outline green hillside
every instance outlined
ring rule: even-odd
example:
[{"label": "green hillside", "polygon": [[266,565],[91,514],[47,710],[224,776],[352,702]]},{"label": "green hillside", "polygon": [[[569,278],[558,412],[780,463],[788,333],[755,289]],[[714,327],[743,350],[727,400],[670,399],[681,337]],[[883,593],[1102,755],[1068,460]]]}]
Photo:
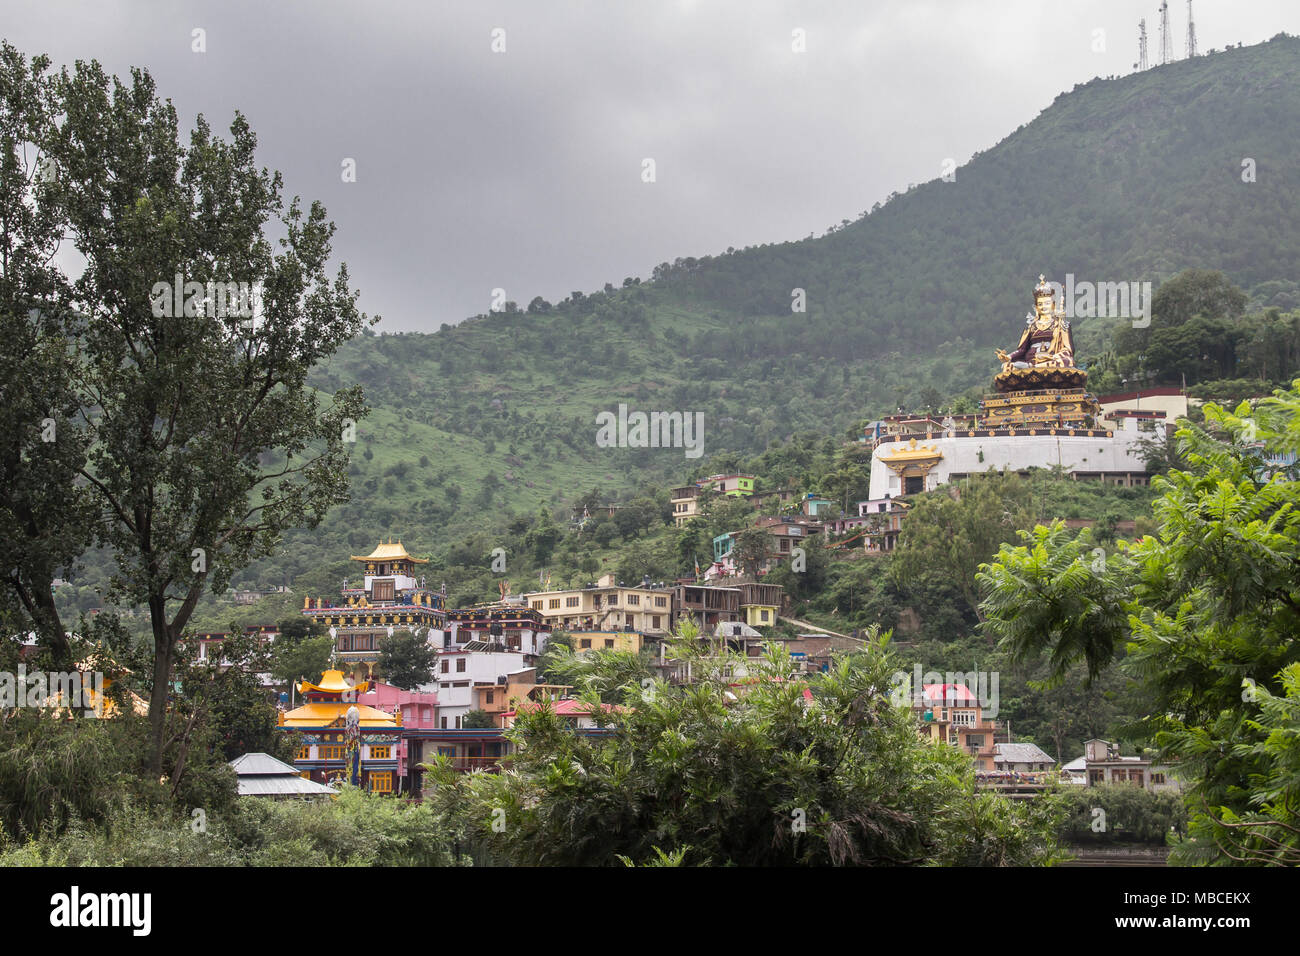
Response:
[{"label": "green hillside", "polygon": [[[757,450],[803,427],[837,433],[898,404],[918,404],[927,386],[947,394],[982,384],[990,375],[992,347],[1014,340],[1036,276],[1158,283],[1187,268],[1217,268],[1254,296],[1254,306],[1299,306],[1300,174],[1292,159],[1300,127],[1300,38],[1279,38],[1269,43],[1174,63],[1115,80],[1095,80],[1063,95],[1039,117],[956,171],[955,182],[926,182],[827,236],[659,265],[653,282],[572,297],[549,312],[483,316],[434,334],[374,338],[354,343],[319,380],[330,387],[360,380],[373,405],[498,445],[474,475],[506,471],[509,448],[565,459],[609,462],[597,472],[666,474],[689,464],[669,452],[609,454],[593,448],[594,413],[625,401],[636,407],[704,410],[708,450]],[[1084,362],[1102,346],[1100,319],[1075,322]],[[791,314],[791,289],[807,290],[808,313]],[[1241,162],[1255,159],[1257,182],[1243,183]]]},{"label": "green hillside", "polygon": [[[1164,281],[1189,268],[1218,269],[1248,293],[1250,311],[1300,307],[1300,173],[1293,160],[1300,135],[1300,39],[1281,36],[1267,43],[1182,61],[1113,80],[1096,79],[1062,95],[1041,115],[957,170],[954,182],[935,180],[911,188],[823,236],[659,264],[646,281],[629,277],[552,305],[539,299],[428,334],[368,336],[350,342],[313,380],[324,391],[360,383],[373,413],[359,424],[351,503],[335,508],[320,528],[288,535],[281,556],[251,567],[235,584],[292,584],[308,571],[343,572],[347,557],[391,532],[419,552],[445,555],[476,530],[507,537],[511,519],[549,508],[562,523],[578,495],[596,489],[596,500],[627,500],[648,485],[664,488],[734,464],[804,431],[844,441],[868,418],[982,389],[993,372],[992,348],[1014,344],[1037,274],[1101,281]],[[690,460],[681,449],[597,448],[595,416],[622,403],[645,411],[703,411],[705,456]],[[1118,323],[1083,319],[1074,323],[1080,363],[1097,362]],[[807,313],[791,313],[793,289],[806,289]],[[1256,182],[1242,182],[1242,161],[1255,162]]]}]

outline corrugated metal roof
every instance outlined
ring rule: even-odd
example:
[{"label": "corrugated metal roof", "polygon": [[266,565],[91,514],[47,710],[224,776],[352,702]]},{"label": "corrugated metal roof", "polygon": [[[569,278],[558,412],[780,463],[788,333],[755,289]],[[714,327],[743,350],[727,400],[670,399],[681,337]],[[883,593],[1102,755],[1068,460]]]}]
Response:
[{"label": "corrugated metal roof", "polygon": [[267,796],[317,796],[336,795],[339,791],[333,788],[299,776],[296,773],[284,776],[262,776],[240,777],[238,781],[238,795]]},{"label": "corrugated metal roof", "polygon": [[1055,763],[1054,759],[1035,744],[1029,743],[999,743],[995,745],[997,752],[994,759],[995,763],[1003,762],[1018,763]]},{"label": "corrugated metal roof", "polygon": [[761,638],[763,634],[754,628],[742,622],[719,622],[715,628],[714,637],[721,637]]},{"label": "corrugated metal roof", "polygon": [[294,767],[263,752],[252,752],[236,758],[228,763],[238,776],[238,795],[271,796],[321,796],[338,794],[337,790],[300,776]]},{"label": "corrugated metal roof", "polygon": [[298,774],[296,768],[263,752],[251,752],[236,758],[228,763],[238,775],[269,775]]}]

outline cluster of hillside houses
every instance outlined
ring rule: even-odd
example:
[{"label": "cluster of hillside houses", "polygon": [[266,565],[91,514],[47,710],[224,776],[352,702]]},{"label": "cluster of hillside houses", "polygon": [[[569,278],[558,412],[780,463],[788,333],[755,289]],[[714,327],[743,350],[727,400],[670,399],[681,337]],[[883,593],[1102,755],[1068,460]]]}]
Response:
[{"label": "cluster of hillside houses", "polygon": [[[671,490],[672,514],[678,527],[699,516],[712,497],[743,498],[766,514],[749,526],[713,538],[713,563],[688,580],[623,582],[608,574],[586,585],[503,596],[500,601],[468,608],[447,608],[445,591],[428,587],[417,559],[398,541],[381,542],[369,555],[351,556],[361,567],[360,579],[333,598],[307,598],[302,613],[333,636],[335,665],[318,684],[300,682],[282,703],[281,728],[301,734],[295,769],[300,776],[324,786],[344,778],[347,758],[356,782],[376,792],[420,793],[421,764],[442,756],[459,769],[494,768],[510,746],[504,734],[522,711],[545,704],[582,734],[605,734],[605,717],[572,696],[573,688],[540,681],[537,666],[553,631],[565,631],[575,652],[656,649],[656,668],[666,681],[690,681],[689,665],[665,657],[664,642],[684,616],[694,620],[701,639],[751,658],[763,652],[786,603],[782,586],[764,582],[765,573],[780,562],[796,561],[806,540],[821,534],[831,550],[883,553],[894,549],[908,511],[907,496],[988,468],[1023,469],[1055,464],[1073,477],[1133,485],[1147,482],[1136,444],[1187,412],[1187,398],[1178,390],[1156,389],[1100,399],[1094,428],[991,427],[977,416],[896,415],[870,424],[862,440],[872,447],[871,496],[846,513],[818,493],[760,489],[756,475],[716,474]],[[1137,756],[1123,756],[1107,741],[1089,741],[1082,756],[1062,766],[1033,744],[1015,743],[1006,722],[986,718],[980,700],[964,684],[925,684],[912,703],[922,735],[970,754],[982,785],[1025,797],[1056,780],[1087,785],[1120,781],[1155,789],[1177,786],[1166,771]],[[408,692],[376,680],[380,640],[398,629],[413,631],[436,649],[436,670],[429,684]],[[859,646],[859,637],[810,628],[780,641],[799,671],[825,670],[833,654]],[[766,533],[766,547],[760,559],[739,555],[738,538],[751,527]],[[224,634],[205,634],[192,642],[199,660],[219,656]],[[362,746],[359,760],[345,739],[348,710],[358,713]],[[743,665],[735,670],[734,696],[747,689]],[[262,639],[274,640],[274,628],[262,628]]]},{"label": "cluster of hillside houses", "polygon": [[[566,631],[574,651],[657,649],[656,667],[665,681],[691,681],[690,664],[666,657],[663,642],[680,616],[694,618],[702,639],[746,657],[758,656],[770,643],[760,628],[775,622],[784,598],[780,586],[750,580],[625,584],[607,576],[585,587],[533,592],[470,608],[446,609],[442,592],[431,590],[417,573],[422,560],[409,554],[401,542],[388,541],[354,560],[364,565],[361,580],[334,599],[307,598],[302,613],[325,628],[335,641],[335,666],[317,683],[300,681],[282,701],[279,727],[299,735],[294,773],[315,785],[299,795],[327,794],[327,786],[349,779],[349,759],[354,759],[353,781],[374,792],[420,794],[423,764],[441,756],[459,770],[494,769],[511,747],[504,733],[523,711],[545,705],[581,734],[606,734],[604,716],[573,696],[573,688],[538,680],[538,663],[554,630]],[[1176,784],[1145,758],[1120,756],[1113,746],[1094,740],[1081,760],[1062,767],[1033,744],[1012,743],[1009,724],[986,718],[980,701],[965,684],[926,684],[913,703],[922,735],[970,753],[982,785],[1016,796],[1031,796],[1053,779],[1084,784],[1122,781],[1156,789]],[[422,635],[437,650],[433,681],[414,690],[403,690],[375,679],[381,638],[400,628]],[[856,636],[814,631],[779,640],[800,672],[824,670],[835,653],[860,645]],[[276,783],[249,779],[250,792],[288,795],[282,771],[261,759],[236,768],[274,776]],[[190,644],[197,659],[219,661],[224,633],[198,635]],[[733,667],[732,697],[744,695],[749,685],[743,664]],[[348,712],[355,712],[355,757],[349,757]],[[265,641],[274,641],[276,629],[249,629]]]}]

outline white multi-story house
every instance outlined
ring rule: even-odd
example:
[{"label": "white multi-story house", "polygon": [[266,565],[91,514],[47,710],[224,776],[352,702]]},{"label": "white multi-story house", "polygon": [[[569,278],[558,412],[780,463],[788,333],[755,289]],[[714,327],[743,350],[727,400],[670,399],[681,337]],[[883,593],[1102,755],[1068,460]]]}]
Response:
[{"label": "white multi-story house", "polygon": [[423,691],[437,691],[437,719],[439,729],[461,729],[463,719],[474,707],[474,688],[476,684],[499,683],[504,689],[509,675],[526,667],[525,656],[522,652],[476,650],[462,646],[440,649],[435,667],[435,681],[419,689]]}]

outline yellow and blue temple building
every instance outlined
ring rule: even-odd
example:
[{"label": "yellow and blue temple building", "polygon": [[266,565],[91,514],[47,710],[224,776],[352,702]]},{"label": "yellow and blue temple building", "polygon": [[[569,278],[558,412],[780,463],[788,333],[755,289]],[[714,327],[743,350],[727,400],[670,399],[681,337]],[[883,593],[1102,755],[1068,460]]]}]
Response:
[{"label": "yellow and blue temple building", "polygon": [[280,714],[279,725],[283,731],[298,731],[302,736],[293,764],[303,777],[324,784],[349,783],[378,793],[392,793],[397,783],[398,749],[402,734],[402,713],[392,714],[357,702],[357,695],[369,690],[369,682],[349,684],[340,670],[327,670],[318,684],[302,680],[296,687],[304,700],[301,706]]}]

